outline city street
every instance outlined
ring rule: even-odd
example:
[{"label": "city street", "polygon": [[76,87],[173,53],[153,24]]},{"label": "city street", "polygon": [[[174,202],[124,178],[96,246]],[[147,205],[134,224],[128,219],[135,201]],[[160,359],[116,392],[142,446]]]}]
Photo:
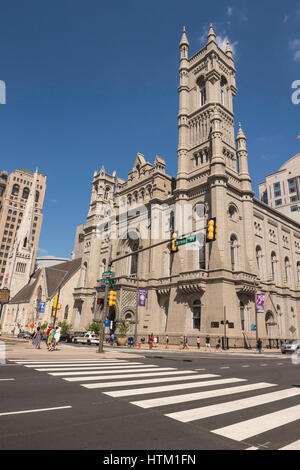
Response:
[{"label": "city street", "polygon": [[[133,358],[128,354],[123,358],[120,350],[117,358],[104,359],[94,353],[93,358],[61,359],[53,353],[42,359],[9,359],[0,369],[1,394],[0,427],[0,449],[90,449],[103,450],[124,449],[128,450],[151,449],[171,450],[178,449],[193,450],[300,449],[299,421],[300,417],[300,367],[292,365],[290,356],[273,353],[259,355],[255,353],[224,353],[189,351],[142,351],[132,350]],[[74,347],[65,345],[64,351],[79,351]]]}]

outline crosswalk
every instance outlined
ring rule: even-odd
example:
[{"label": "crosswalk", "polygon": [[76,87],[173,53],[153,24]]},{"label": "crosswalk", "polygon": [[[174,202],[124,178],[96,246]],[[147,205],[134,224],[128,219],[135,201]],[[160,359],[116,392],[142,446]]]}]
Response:
[{"label": "crosswalk", "polygon": [[281,442],[283,429],[286,436],[291,435],[288,428],[297,423],[296,429],[298,433],[290,441],[278,446],[275,450],[300,450],[300,416],[300,388],[291,386],[284,389],[276,383],[260,382],[253,383],[244,378],[234,377],[226,377],[213,373],[205,373],[195,369],[178,369],[174,367],[161,367],[155,364],[146,364],[123,359],[51,360],[46,361],[16,360],[12,362],[39,372],[43,372],[68,382],[73,382],[88,390],[98,389],[102,393],[112,398],[128,400],[131,405],[146,409],[158,409],[169,419],[184,423],[199,423],[213,434],[242,443],[247,450],[255,450],[260,448],[259,442],[268,442],[272,446],[272,442]]}]

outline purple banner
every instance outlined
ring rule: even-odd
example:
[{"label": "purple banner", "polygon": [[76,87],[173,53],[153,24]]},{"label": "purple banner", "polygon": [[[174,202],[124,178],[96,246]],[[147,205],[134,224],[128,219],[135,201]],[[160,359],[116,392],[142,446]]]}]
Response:
[{"label": "purple banner", "polygon": [[256,305],[257,313],[263,313],[264,311],[264,305],[265,297],[265,293],[259,293],[261,294],[256,294]]},{"label": "purple banner", "polygon": [[138,305],[142,307],[145,307],[146,304],[147,292],[145,289],[139,289],[139,296]]}]

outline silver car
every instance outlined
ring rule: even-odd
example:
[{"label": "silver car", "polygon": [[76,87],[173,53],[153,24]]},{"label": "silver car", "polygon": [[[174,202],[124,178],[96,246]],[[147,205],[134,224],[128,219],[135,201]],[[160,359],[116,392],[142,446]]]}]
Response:
[{"label": "silver car", "polygon": [[283,354],[288,353],[294,353],[299,350],[300,350],[300,340],[289,340],[281,346],[281,351]]}]

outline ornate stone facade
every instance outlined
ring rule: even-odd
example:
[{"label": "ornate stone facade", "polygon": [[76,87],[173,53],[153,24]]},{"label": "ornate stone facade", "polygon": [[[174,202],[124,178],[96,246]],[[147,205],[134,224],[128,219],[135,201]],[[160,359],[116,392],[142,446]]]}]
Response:
[{"label": "ornate stone facade", "polygon": [[[93,187],[89,211],[84,229],[84,245],[79,286],[74,291],[75,306],[82,330],[91,319],[100,319],[100,307],[96,299],[104,297],[101,275],[107,268],[109,258],[123,258],[113,263],[112,270],[116,279],[117,303],[115,308],[110,308],[109,318],[114,321],[126,318],[131,322],[132,330],[138,318],[137,331],[139,338],[152,333],[159,336],[168,335],[173,340],[184,333],[193,338],[210,334],[212,338],[222,337],[224,333],[224,316],[226,312],[226,333],[230,346],[255,343],[255,293],[265,292],[265,311],[258,314],[258,335],[272,345],[273,339],[300,338],[300,225],[255,198],[248,170],[248,157],[245,134],[240,126],[235,139],[233,105],[233,99],[237,92],[233,55],[228,43],[225,53],[217,46],[215,34],[211,26],[206,46],[192,57],[188,58],[189,43],[184,29],[180,43],[178,142],[178,171],[176,179],[166,174],[164,159],[156,156],[153,166],[139,153],[126,181],[106,173],[104,168],[94,174]],[[180,234],[197,232],[197,242],[183,246],[179,252],[172,253],[167,242],[134,255],[133,253],[170,237],[174,229]],[[209,217],[216,217],[218,228],[217,240],[212,243],[205,243],[204,228]],[[147,290],[147,302],[145,307],[137,307],[138,287]],[[133,252],[131,257],[123,256]]]}]

